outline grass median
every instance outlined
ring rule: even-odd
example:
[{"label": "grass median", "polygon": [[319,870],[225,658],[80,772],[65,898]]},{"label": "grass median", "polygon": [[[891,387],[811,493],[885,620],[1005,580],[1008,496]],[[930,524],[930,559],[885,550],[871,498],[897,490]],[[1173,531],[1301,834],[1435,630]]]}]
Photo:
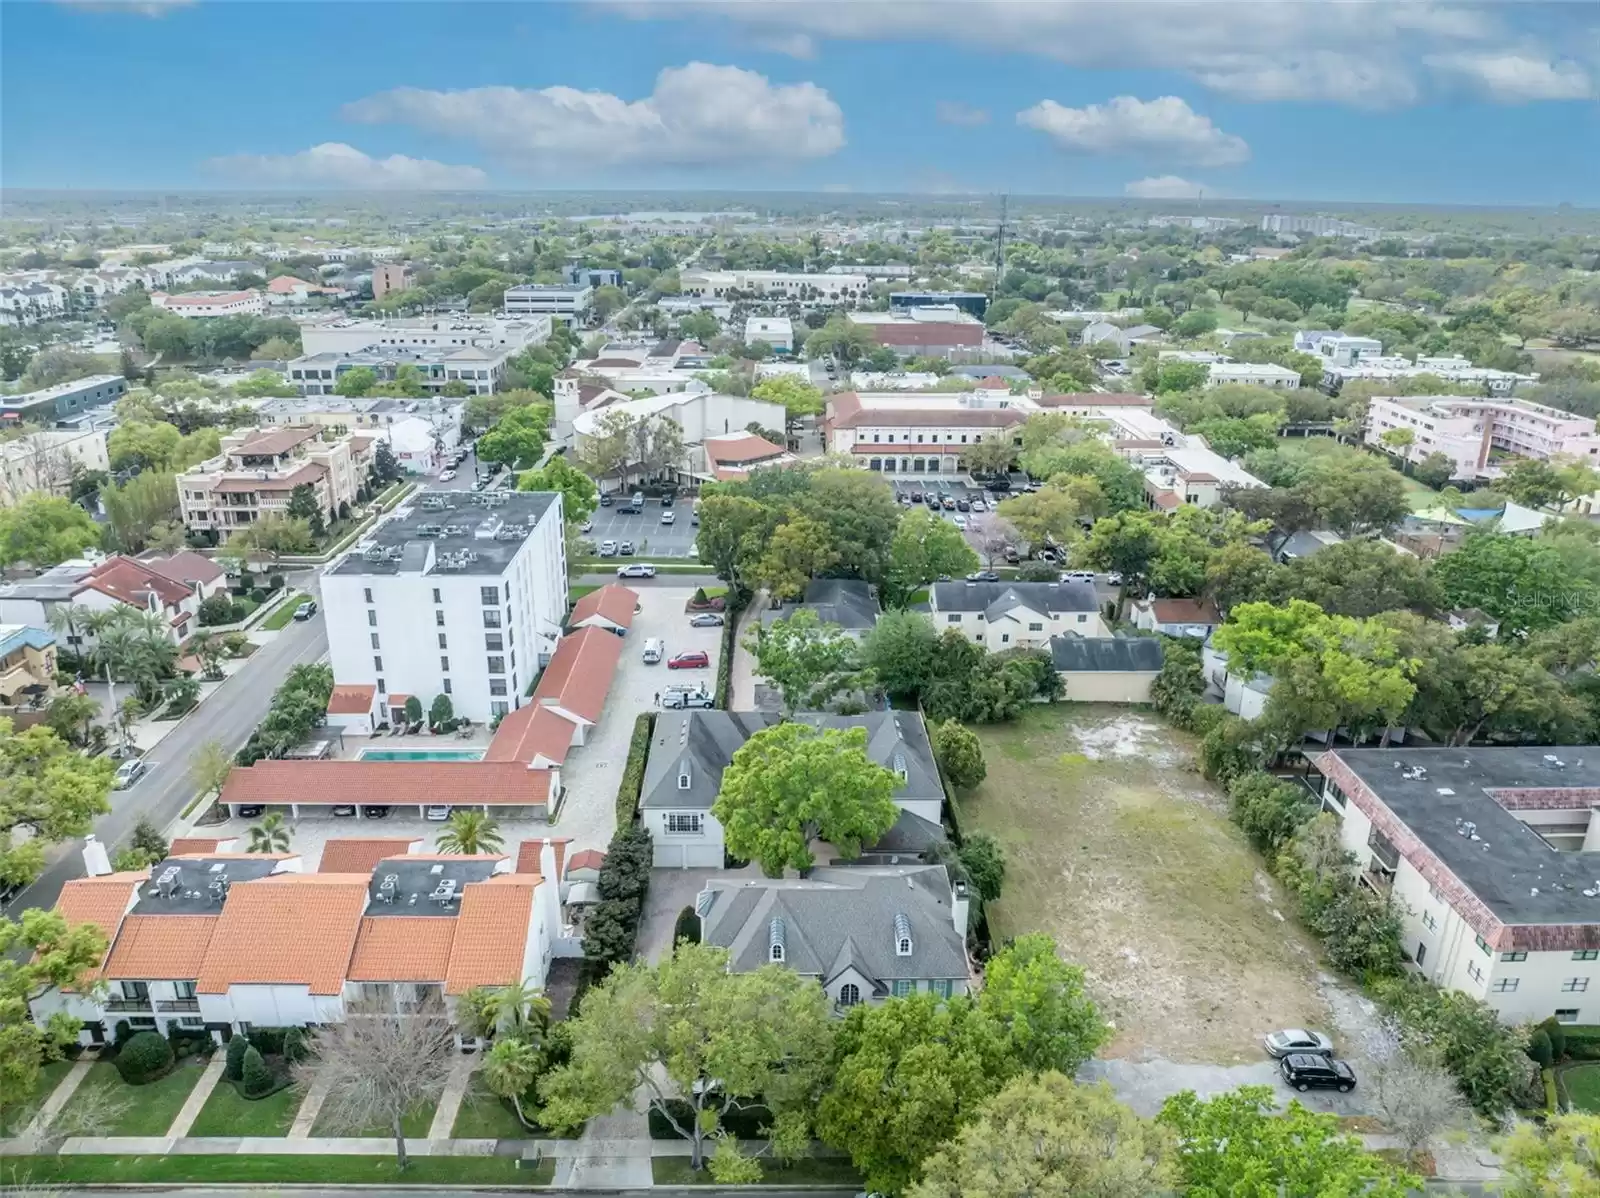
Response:
[{"label": "grass median", "polygon": [[291,595],[274,611],[263,619],[260,626],[263,630],[272,631],[282,630],[293,620],[295,611],[301,603],[307,601],[309,597],[302,592]]},{"label": "grass median", "polygon": [[392,1156],[318,1155],[77,1155],[11,1156],[0,1162],[0,1185],[18,1186],[134,1184],[298,1184],[349,1185],[377,1184],[490,1185],[514,1187],[548,1186],[553,1179],[554,1163],[550,1158],[522,1168],[516,1157],[413,1156],[403,1171]]}]

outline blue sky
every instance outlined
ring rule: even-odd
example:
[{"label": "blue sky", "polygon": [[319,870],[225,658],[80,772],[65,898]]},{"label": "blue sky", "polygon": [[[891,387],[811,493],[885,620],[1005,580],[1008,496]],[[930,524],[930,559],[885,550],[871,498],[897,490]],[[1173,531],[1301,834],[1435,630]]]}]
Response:
[{"label": "blue sky", "polygon": [[0,56],[0,181],[11,187],[146,188],[461,188],[684,187],[1055,193],[1069,195],[1212,195],[1302,200],[1596,205],[1600,197],[1600,6],[1393,0],[1336,4],[1274,0],[897,0],[624,0],[578,4],[404,0],[6,0]]}]

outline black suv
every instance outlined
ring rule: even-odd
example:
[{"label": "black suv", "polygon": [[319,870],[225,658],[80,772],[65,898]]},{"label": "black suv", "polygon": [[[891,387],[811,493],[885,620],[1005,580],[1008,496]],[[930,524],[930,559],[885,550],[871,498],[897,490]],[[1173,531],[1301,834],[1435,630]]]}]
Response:
[{"label": "black suv", "polygon": [[1355,1073],[1347,1062],[1318,1054],[1292,1053],[1281,1058],[1280,1070],[1285,1080],[1298,1091],[1303,1092],[1313,1088],[1331,1088],[1345,1094],[1356,1086]]}]

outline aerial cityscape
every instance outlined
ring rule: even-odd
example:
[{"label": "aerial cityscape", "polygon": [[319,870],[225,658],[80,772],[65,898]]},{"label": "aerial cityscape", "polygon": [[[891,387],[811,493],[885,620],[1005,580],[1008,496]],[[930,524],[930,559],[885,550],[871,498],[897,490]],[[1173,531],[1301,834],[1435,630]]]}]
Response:
[{"label": "aerial cityscape", "polygon": [[1589,5],[1195,0],[907,0],[265,4],[256,0],[22,0],[4,5],[0,94],[0,1195],[101,1189],[546,1190],[940,1198],[1478,1194],[1555,1198],[1600,1190],[1600,759],[1600,22]]}]

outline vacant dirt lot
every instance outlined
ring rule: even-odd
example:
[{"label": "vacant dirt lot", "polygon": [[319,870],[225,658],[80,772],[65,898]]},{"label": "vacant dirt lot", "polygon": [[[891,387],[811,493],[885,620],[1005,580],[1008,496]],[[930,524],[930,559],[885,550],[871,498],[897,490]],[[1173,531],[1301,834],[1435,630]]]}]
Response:
[{"label": "vacant dirt lot", "polygon": [[1032,710],[1017,724],[980,730],[988,766],[987,782],[961,805],[964,828],[990,833],[1003,844],[1008,865],[1004,896],[989,912],[995,937],[1039,930],[1054,936],[1064,955],[1085,967],[1095,997],[1118,1031],[1103,1056],[1222,1064],[1261,1060],[1260,1034],[1284,1026],[1327,1027],[1330,1013],[1319,993],[1313,945],[1287,915],[1284,895],[1225,815],[1225,798],[1194,770],[1191,741],[1151,715],[1107,707],[1060,705]]}]

